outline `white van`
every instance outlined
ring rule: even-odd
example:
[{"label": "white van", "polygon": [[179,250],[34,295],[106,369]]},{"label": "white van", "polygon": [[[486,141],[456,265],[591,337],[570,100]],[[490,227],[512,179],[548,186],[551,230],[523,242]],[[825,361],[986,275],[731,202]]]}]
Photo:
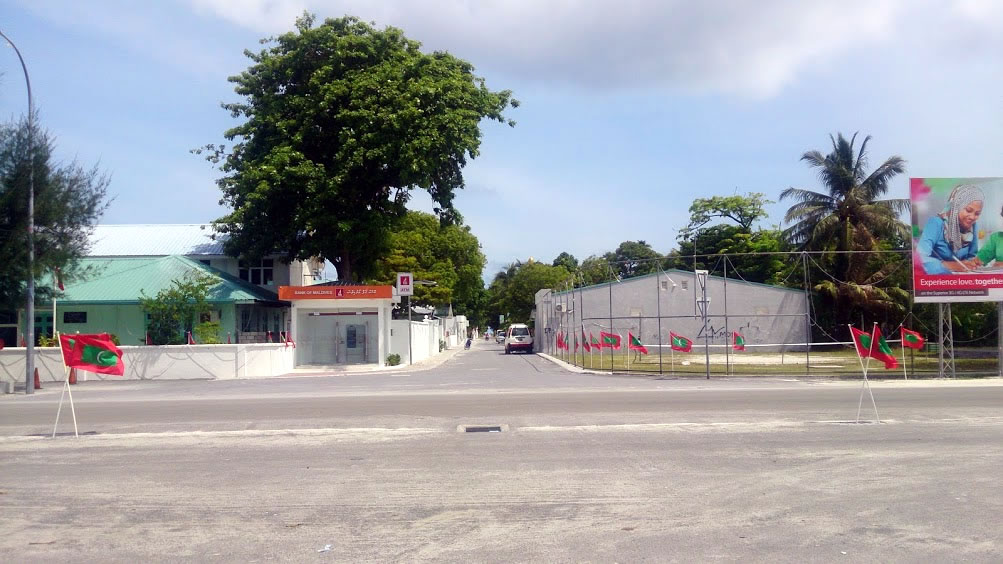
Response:
[{"label": "white van", "polygon": [[531,353],[533,349],[533,338],[527,325],[523,324],[511,324],[506,332],[505,341],[505,353],[508,354],[516,350],[521,350]]}]

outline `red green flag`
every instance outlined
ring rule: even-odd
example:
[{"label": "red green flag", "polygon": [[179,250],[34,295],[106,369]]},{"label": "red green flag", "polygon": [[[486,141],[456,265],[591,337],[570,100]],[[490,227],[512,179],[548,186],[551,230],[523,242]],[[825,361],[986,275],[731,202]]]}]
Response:
[{"label": "red green flag", "polygon": [[857,329],[851,326],[850,329],[857,354],[861,358],[866,358],[872,355],[871,354],[872,336],[868,333]]},{"label": "red green flag", "polygon": [[602,347],[609,348],[615,350],[619,350],[621,346],[621,338],[618,334],[601,331],[600,334],[600,338],[602,341]]},{"label": "red green flag", "polygon": [[872,337],[872,342],[871,357],[884,363],[886,369],[894,369],[899,365],[889,345],[881,333],[880,326],[874,325],[874,333]]},{"label": "red green flag", "polygon": [[636,350],[646,355],[648,354],[648,350],[641,342],[637,337],[633,336],[631,332],[628,332],[628,348],[631,350]]},{"label": "red green flag", "polygon": [[733,332],[733,349],[737,351],[744,351],[746,342],[744,338],[741,334],[737,332]]},{"label": "red green flag", "polygon": [[674,350],[684,352],[690,352],[692,348],[692,341],[685,337],[678,335],[673,332],[670,332],[670,339],[671,349]]},{"label": "red green flag", "polygon": [[95,373],[123,376],[125,368],[122,359],[122,352],[113,342],[107,333],[100,334],[78,334],[70,335],[60,334],[60,343],[65,366]]},{"label": "red green flag", "polygon": [[557,337],[557,348],[560,350],[565,348],[562,332],[558,332]]},{"label": "red green flag", "polygon": [[584,350],[587,352],[591,352],[591,347],[589,341],[586,336],[584,329],[582,327],[581,338]]},{"label": "red green flag", "polygon": [[579,344],[578,339],[576,334],[574,337],[574,352],[578,353],[577,352],[579,349]]},{"label": "red green flag", "polygon": [[900,329],[902,345],[903,347],[907,347],[915,349],[921,349],[925,343],[925,339],[920,333],[901,327]]},{"label": "red green flag", "polygon": [[590,333],[590,346],[594,349],[600,349],[602,348],[602,344],[594,335]]}]

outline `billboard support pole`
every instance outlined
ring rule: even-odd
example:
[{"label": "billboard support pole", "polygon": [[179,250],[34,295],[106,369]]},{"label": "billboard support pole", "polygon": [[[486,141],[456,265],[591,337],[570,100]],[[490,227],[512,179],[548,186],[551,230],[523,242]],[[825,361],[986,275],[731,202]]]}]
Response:
[{"label": "billboard support pole", "polygon": [[998,330],[997,328],[998,340],[998,372],[1001,377],[1003,377],[1003,331],[999,330],[1000,323],[1003,319],[1003,302],[997,302],[997,322]]},{"label": "billboard support pole", "polygon": [[952,317],[950,303],[940,303],[938,306],[939,329],[938,327],[938,359],[939,377],[955,377],[955,368],[953,342],[953,336]]}]

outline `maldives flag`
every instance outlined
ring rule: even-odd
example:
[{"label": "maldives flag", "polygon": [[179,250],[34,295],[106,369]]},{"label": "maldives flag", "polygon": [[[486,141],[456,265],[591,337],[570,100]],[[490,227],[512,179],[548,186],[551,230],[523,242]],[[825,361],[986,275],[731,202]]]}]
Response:
[{"label": "maldives flag", "polygon": [[925,339],[917,332],[901,327],[900,329],[902,346],[917,349],[921,349],[925,343]]},{"label": "maldives flag", "polygon": [[602,347],[609,348],[615,350],[619,350],[621,346],[621,337],[617,334],[600,331],[600,338],[602,341]]},{"label": "maldives flag", "polygon": [[737,351],[745,351],[745,340],[743,336],[737,332],[733,332],[733,349]]},{"label": "maldives flag", "polygon": [[646,355],[648,354],[648,350],[641,342],[637,337],[633,336],[631,332],[628,332],[628,348],[631,350],[636,350]]},{"label": "maldives flag", "polygon": [[577,352],[579,349],[579,345],[577,335],[575,335],[574,338],[574,352]]},{"label": "maldives flag", "polygon": [[598,339],[594,337],[594,335],[590,333],[590,346],[594,349],[601,349],[603,345],[602,344]]},{"label": "maldives flag", "polygon": [[591,352],[591,347],[589,341],[586,336],[584,329],[583,327],[582,329],[581,336],[583,347],[586,352]]},{"label": "maldives flag", "polygon": [[671,349],[683,352],[690,352],[692,348],[692,341],[685,337],[678,335],[673,332],[670,332],[670,339]]},{"label": "maldives flag", "polygon": [[59,268],[54,268],[54,278],[58,288],[61,291],[65,291],[65,287],[61,277],[61,273]]},{"label": "maldives flag", "polygon": [[563,334],[560,332],[558,332],[557,337],[557,347],[559,350],[564,349],[564,345]]},{"label": "maldives flag", "polygon": [[71,368],[76,368],[90,372],[120,376],[124,375],[125,368],[122,359],[122,352],[112,341],[108,333],[100,334],[76,334],[72,335],[60,334],[60,344],[65,365]]},{"label": "maldives flag", "polygon": [[882,335],[879,326],[874,325],[874,333],[872,337],[872,348],[870,352],[871,357],[884,363],[886,369],[893,369],[897,367],[898,363],[889,345]]},{"label": "maldives flag", "polygon": [[850,329],[851,333],[857,353],[860,358],[871,357],[871,351],[872,339],[871,335],[863,331],[857,329],[851,326]]}]

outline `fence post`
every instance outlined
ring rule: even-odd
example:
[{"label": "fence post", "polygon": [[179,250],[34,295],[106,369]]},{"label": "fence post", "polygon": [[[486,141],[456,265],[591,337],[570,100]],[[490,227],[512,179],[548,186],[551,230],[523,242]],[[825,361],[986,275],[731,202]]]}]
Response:
[{"label": "fence post", "polygon": [[806,333],[805,337],[806,353],[806,359],[805,372],[806,378],[810,373],[810,346],[811,336],[810,329],[811,325],[810,316],[810,306],[809,283],[807,252],[802,252],[802,259],[804,275],[805,309],[805,319]]}]

